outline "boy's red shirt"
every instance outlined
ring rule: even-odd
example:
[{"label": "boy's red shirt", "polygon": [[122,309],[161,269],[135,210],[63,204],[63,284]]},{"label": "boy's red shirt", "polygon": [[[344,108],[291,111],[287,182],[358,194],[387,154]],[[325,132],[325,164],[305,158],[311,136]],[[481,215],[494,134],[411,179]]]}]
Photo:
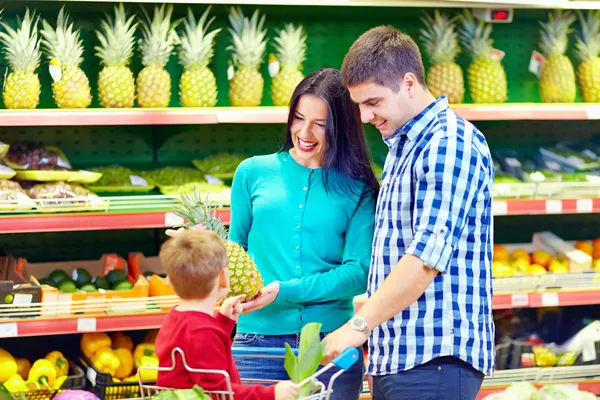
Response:
[{"label": "boy's red shirt", "polygon": [[[264,400],[275,399],[274,386],[250,385],[241,384],[240,376],[232,355],[231,348],[232,344],[230,337],[236,322],[217,312],[214,317],[203,312],[189,311],[180,312],[173,308],[168,314],[156,338],[155,347],[160,367],[172,367],[172,358],[171,353],[173,348],[180,347],[186,356],[187,362],[191,368],[221,370],[226,371],[229,375],[235,400]],[[157,386],[180,389],[190,389],[196,384],[206,390],[226,391],[227,386],[223,375],[192,373],[186,370],[179,356],[176,356],[177,361],[175,370],[168,372],[159,372]]]}]

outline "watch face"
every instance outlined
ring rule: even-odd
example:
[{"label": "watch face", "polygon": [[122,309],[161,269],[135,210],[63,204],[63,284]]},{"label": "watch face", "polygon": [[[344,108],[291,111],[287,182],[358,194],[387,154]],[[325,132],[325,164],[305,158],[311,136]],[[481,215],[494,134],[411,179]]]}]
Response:
[{"label": "watch face", "polygon": [[352,320],[352,324],[353,328],[359,329],[363,329],[365,327],[366,323],[365,323],[364,319],[360,318],[356,318]]}]

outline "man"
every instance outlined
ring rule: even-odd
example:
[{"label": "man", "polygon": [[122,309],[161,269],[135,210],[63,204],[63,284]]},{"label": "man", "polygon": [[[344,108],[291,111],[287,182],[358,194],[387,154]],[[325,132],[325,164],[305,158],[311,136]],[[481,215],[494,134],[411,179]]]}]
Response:
[{"label": "man", "polygon": [[341,67],[352,98],[359,106],[363,122],[375,125],[389,148],[378,201],[368,291],[369,299],[349,322],[327,337],[326,362],[347,348],[360,346],[369,338],[369,363],[367,373],[373,376],[373,400],[426,399],[471,400],[475,398],[485,375],[491,375],[494,368],[494,325],[492,317],[492,268],[493,227],[492,202],[493,165],[485,138],[472,124],[458,116],[449,107],[445,96],[434,98],[425,86],[423,65],[418,47],[410,37],[391,27],[377,27],[363,34],[351,47]]}]

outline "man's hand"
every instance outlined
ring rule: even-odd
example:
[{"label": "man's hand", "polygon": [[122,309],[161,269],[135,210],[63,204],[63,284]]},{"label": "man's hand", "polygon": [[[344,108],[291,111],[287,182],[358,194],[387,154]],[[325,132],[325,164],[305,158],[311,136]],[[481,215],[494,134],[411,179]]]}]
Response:
[{"label": "man's hand", "polygon": [[224,299],[220,307],[219,312],[223,315],[237,322],[239,317],[243,310],[242,300],[247,296],[244,295],[240,295],[233,297]]},{"label": "man's hand", "polygon": [[243,304],[244,308],[243,314],[246,314],[260,309],[274,302],[278,295],[280,290],[280,286],[278,282],[273,282],[268,285],[264,287],[258,297],[250,301]]},{"label": "man's hand", "polygon": [[325,337],[325,355],[321,364],[325,365],[349,348],[355,348],[364,344],[368,338],[362,333],[351,328],[347,322],[337,330]]},{"label": "man's hand", "polygon": [[[174,237],[185,230],[187,228],[181,227],[176,230],[172,229],[168,229],[164,232],[167,236]],[[188,229],[197,230],[206,230],[206,227],[202,224],[198,224]]]}]

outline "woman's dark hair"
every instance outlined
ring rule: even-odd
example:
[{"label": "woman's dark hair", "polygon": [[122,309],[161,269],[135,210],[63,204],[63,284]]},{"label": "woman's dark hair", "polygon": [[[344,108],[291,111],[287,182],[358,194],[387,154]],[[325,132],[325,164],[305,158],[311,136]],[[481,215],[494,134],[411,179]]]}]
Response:
[{"label": "woman's dark hair", "polygon": [[[315,71],[302,80],[297,86],[290,100],[290,110],[286,130],[286,139],[281,151],[289,151],[294,145],[292,139],[291,128],[294,118],[295,111],[302,95],[311,95],[321,98],[327,104],[328,112],[325,126],[326,148],[323,154],[322,167],[322,176],[325,189],[335,191],[340,190],[348,193],[360,195],[362,200],[365,196],[371,195],[376,198],[379,191],[379,184],[371,166],[369,154],[358,107],[352,100],[348,91],[342,84],[342,72],[332,68],[322,68]],[[364,182],[366,191],[358,192],[360,188],[356,181]]]}]

